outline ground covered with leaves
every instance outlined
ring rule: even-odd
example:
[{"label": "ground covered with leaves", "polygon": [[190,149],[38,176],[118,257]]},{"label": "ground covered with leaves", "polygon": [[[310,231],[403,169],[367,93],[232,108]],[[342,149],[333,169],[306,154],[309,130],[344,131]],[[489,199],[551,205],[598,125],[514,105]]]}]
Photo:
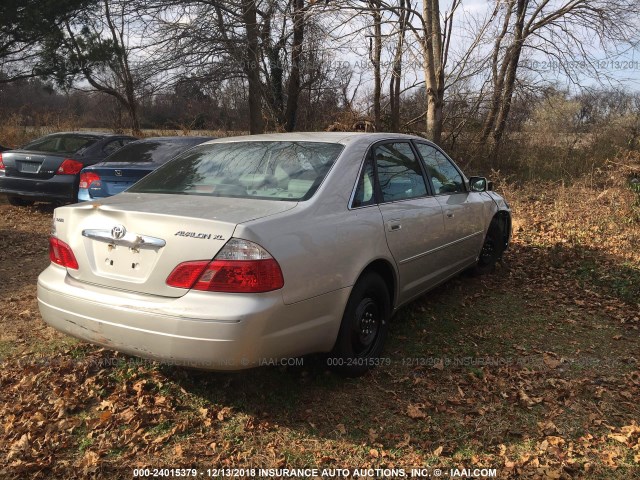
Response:
[{"label": "ground covered with leaves", "polygon": [[227,467],[294,468],[497,468],[498,478],[640,478],[640,207],[624,170],[613,165],[573,185],[540,184],[516,187],[504,181],[502,187],[514,210],[514,242],[494,274],[482,277],[460,276],[397,312],[385,353],[391,362],[358,379],[345,379],[327,371],[321,359],[306,358],[296,367],[268,367],[237,373],[206,373],[147,362],[78,342],[47,328],[38,314],[35,284],[38,273],[48,265],[47,242],[52,210],[44,205],[22,209],[0,204],[0,269],[2,304],[0,315],[0,472],[1,478],[131,478],[136,467],[184,467],[205,469]]}]

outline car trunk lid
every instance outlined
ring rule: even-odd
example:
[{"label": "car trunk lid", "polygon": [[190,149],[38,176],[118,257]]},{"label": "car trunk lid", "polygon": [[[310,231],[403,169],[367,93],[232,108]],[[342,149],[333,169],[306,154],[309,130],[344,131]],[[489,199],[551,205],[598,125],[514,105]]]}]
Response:
[{"label": "car trunk lid", "polygon": [[95,182],[90,185],[89,189],[89,195],[93,198],[99,198],[111,196],[120,193],[146,175],[159,165],[151,163],[139,164],[141,163],[126,163],[110,163],[108,168],[106,167],[96,166],[84,171],[96,173],[100,178],[100,182]]},{"label": "car trunk lid", "polygon": [[5,176],[10,177],[30,178],[39,179],[48,179],[53,177],[67,156],[63,154],[56,154],[25,151],[11,151],[3,153],[3,161],[5,165]]},{"label": "car trunk lid", "polygon": [[78,270],[68,269],[68,273],[77,280],[122,290],[173,297],[183,296],[187,290],[168,286],[165,280],[178,264],[186,261],[211,260],[232,236],[237,224],[258,218],[279,213],[295,207],[296,203],[245,199],[193,196],[124,193],[120,196],[107,198],[104,203],[96,202],[58,208],[54,215],[55,235],[70,246],[76,257],[79,266]]}]

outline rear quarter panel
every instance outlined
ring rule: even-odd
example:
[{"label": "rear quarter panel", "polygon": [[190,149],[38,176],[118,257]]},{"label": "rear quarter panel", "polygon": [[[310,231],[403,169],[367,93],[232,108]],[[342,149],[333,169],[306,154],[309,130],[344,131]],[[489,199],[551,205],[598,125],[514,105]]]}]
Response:
[{"label": "rear quarter panel", "polygon": [[383,228],[381,212],[377,206],[348,210],[349,201],[363,159],[369,145],[356,142],[347,146],[319,189],[309,201],[299,203],[297,207],[288,212],[238,225],[234,236],[257,242],[269,251],[280,264],[284,278],[283,297],[286,304],[293,304],[332,291],[352,286],[369,263],[375,259],[385,259],[395,266],[387,245]]}]

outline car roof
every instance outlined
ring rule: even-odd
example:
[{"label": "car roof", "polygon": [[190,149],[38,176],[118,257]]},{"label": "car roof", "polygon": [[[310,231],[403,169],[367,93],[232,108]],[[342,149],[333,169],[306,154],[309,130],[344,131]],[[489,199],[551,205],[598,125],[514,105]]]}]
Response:
[{"label": "car roof", "polygon": [[84,131],[70,131],[66,132],[53,132],[44,136],[63,135],[73,135],[84,136],[105,137],[123,137],[136,138],[129,135],[112,133],[108,132]]},{"label": "car roof", "polygon": [[316,142],[339,143],[343,144],[358,143],[369,144],[378,141],[393,139],[409,139],[420,140],[429,142],[429,140],[418,136],[396,133],[377,133],[355,132],[296,132],[294,133],[274,133],[220,138],[213,140],[207,143],[220,143],[250,141],[305,141]]},{"label": "car roof", "polygon": [[188,142],[196,140],[200,140],[203,142],[213,140],[217,137],[209,136],[160,136],[158,137],[149,137],[138,140],[132,143],[157,142]]}]

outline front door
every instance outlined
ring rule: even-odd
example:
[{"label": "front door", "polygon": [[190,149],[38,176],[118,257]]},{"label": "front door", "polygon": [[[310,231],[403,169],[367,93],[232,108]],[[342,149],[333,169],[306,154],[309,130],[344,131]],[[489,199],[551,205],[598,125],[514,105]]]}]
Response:
[{"label": "front door", "polygon": [[445,242],[452,270],[458,270],[474,263],[481,248],[484,236],[483,224],[484,212],[484,202],[479,194],[468,191],[461,173],[449,158],[436,147],[425,143],[416,143],[416,147],[422,158],[424,166],[433,189],[435,197],[443,209],[446,242]]},{"label": "front door", "polygon": [[445,241],[445,232],[442,207],[437,199],[429,194],[419,161],[409,142],[392,142],[376,145],[373,150],[373,157],[376,166],[379,201],[387,243],[399,269],[399,303],[404,302],[437,284],[446,276],[447,264],[441,248]]}]

